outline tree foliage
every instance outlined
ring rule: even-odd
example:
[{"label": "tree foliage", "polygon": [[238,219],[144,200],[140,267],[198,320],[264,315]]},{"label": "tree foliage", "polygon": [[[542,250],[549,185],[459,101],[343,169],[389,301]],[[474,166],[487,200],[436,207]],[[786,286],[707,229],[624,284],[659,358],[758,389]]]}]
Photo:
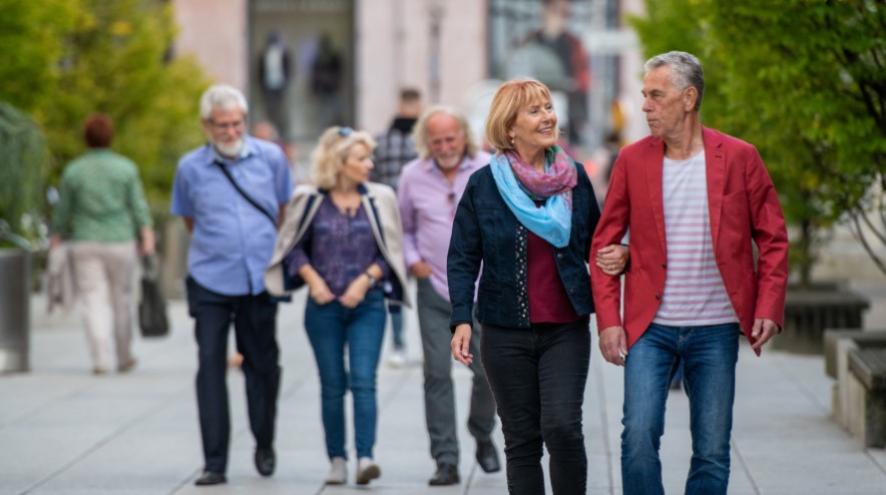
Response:
[{"label": "tree foliage", "polygon": [[59,0],[42,0],[38,2],[27,2],[16,0],[0,0],[0,82],[0,99],[12,103],[21,110],[32,114],[46,107],[51,96],[56,93],[59,70],[58,62],[64,49],[65,35],[73,28],[79,7],[77,1]]},{"label": "tree foliage", "polygon": [[[695,52],[705,66],[707,88],[703,109],[703,121],[755,144],[760,149],[781,196],[786,215],[799,234],[792,241],[792,265],[807,283],[820,245],[833,223],[840,221],[873,228],[874,237],[886,245],[886,222],[882,214],[886,149],[886,5],[872,0],[827,1],[823,0],[744,1],[712,0],[646,0],[647,17],[633,21],[648,55],[676,49]],[[886,266],[873,249],[867,251],[886,274]],[[879,226],[870,215],[879,216]],[[860,228],[855,235],[864,235]]]},{"label": "tree foliage", "polygon": [[4,48],[0,53],[0,97],[31,114],[44,130],[54,160],[48,175],[50,182],[56,182],[65,163],[85,150],[80,127],[85,117],[94,112],[106,113],[114,119],[116,130],[113,148],[138,163],[148,196],[155,209],[165,209],[178,156],[202,140],[197,120],[199,95],[208,82],[193,59],[170,57],[175,32],[171,3],[154,0],[44,0],[37,2],[0,0],[0,42]]}]

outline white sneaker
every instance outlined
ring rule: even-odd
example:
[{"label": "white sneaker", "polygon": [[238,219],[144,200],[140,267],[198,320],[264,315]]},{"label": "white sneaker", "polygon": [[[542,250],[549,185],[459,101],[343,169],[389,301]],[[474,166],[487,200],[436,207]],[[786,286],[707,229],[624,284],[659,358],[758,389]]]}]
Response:
[{"label": "white sneaker", "polygon": [[402,368],[406,366],[407,362],[407,358],[405,350],[401,349],[394,349],[388,359],[388,365],[393,368]]},{"label": "white sneaker", "polygon": [[342,485],[346,483],[347,479],[347,465],[346,460],[342,457],[335,457],[331,459],[329,472],[325,480],[325,484],[330,485]]},{"label": "white sneaker", "polygon": [[356,479],[356,483],[359,485],[366,485],[372,480],[380,477],[381,473],[379,466],[374,462],[372,458],[367,457],[359,458],[358,465],[358,469]]}]

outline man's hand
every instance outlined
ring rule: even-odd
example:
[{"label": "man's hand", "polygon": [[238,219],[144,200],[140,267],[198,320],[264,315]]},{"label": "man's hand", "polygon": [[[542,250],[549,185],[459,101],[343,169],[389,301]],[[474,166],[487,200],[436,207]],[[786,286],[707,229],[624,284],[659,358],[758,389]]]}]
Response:
[{"label": "man's hand", "polygon": [[627,263],[629,256],[629,247],[618,244],[613,244],[602,248],[596,252],[595,263],[605,274],[614,276],[621,274]]},{"label": "man's hand", "polygon": [[759,353],[762,349],[763,345],[774,335],[780,332],[778,325],[774,321],[763,318],[756,318],[751,332],[752,348]]},{"label": "man's hand", "polygon": [[472,329],[471,324],[463,323],[456,326],[451,342],[451,352],[454,359],[469,367],[473,360],[473,356],[469,351]]},{"label": "man's hand", "polygon": [[339,302],[344,306],[348,308],[354,308],[362,302],[366,293],[370,287],[370,282],[368,277],[364,274],[360,274],[351,282],[343,295],[338,298]]},{"label": "man's hand", "polygon": [[318,277],[317,278],[308,283],[310,296],[315,303],[319,305],[323,305],[335,300],[335,296],[328,287],[324,280]]},{"label": "man's hand", "polygon": [[620,326],[612,326],[602,330],[599,334],[599,346],[605,360],[613,364],[620,366],[624,365],[627,355],[626,334],[624,328]]},{"label": "man's hand", "polygon": [[432,272],[430,265],[423,261],[418,261],[410,266],[409,269],[411,274],[418,279],[423,279],[427,278],[431,276]]}]

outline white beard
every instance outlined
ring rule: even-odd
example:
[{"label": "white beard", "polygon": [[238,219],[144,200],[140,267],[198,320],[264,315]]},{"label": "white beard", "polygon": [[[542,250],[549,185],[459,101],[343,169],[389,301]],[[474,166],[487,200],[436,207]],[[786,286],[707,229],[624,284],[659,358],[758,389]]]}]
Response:
[{"label": "white beard", "polygon": [[458,167],[461,163],[464,157],[464,153],[455,157],[448,158],[445,163],[435,159],[437,166],[441,169],[445,171],[449,171],[454,169]]},{"label": "white beard", "polygon": [[226,157],[230,158],[239,157],[244,145],[243,139],[239,139],[234,142],[229,144],[226,144],[218,142],[213,142],[213,145],[219,153]]}]

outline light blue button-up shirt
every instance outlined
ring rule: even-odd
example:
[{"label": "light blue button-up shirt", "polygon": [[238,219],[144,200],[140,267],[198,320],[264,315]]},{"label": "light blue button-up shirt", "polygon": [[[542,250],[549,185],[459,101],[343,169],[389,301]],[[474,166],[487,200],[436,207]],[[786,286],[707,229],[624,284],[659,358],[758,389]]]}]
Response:
[{"label": "light blue button-up shirt", "polygon": [[193,218],[194,228],[188,254],[188,272],[199,284],[212,291],[225,295],[260,294],[264,289],[263,280],[265,269],[272,255],[276,238],[276,226],[243,197],[226,178],[215,160],[224,162],[233,177],[244,191],[276,218],[281,204],[285,204],[293,193],[288,164],[280,148],[272,143],[245,136],[245,146],[242,155],[234,160],[222,159],[211,146],[206,145],[185,155],[179,162],[173,186],[171,214]]}]

